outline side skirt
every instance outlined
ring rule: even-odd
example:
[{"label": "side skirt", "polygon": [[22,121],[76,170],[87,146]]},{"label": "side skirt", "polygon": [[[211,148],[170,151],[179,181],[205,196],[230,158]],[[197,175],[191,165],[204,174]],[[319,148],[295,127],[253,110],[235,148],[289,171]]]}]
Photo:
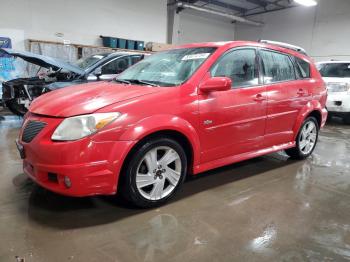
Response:
[{"label": "side skirt", "polygon": [[296,143],[294,142],[285,143],[285,144],[278,145],[263,149],[251,152],[245,153],[239,155],[235,155],[219,159],[209,162],[198,165],[194,167],[194,171],[193,174],[196,174],[216,168],[242,161],[257,157],[279,151],[294,147]]}]

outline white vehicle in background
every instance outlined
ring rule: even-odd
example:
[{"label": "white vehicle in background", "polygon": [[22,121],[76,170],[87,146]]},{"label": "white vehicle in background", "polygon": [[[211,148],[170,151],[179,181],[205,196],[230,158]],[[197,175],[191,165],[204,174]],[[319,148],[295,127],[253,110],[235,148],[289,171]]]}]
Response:
[{"label": "white vehicle in background", "polygon": [[347,124],[350,124],[350,61],[326,61],[317,63],[317,67],[319,70],[327,86],[328,93],[328,97],[326,106],[329,113],[329,118],[335,116],[342,117],[344,122]]}]

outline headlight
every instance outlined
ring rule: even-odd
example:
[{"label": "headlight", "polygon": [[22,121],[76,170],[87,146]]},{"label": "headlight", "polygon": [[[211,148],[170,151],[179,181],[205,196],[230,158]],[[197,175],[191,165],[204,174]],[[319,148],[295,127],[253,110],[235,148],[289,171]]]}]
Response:
[{"label": "headlight", "polygon": [[330,82],[328,83],[327,84],[327,88],[328,92],[345,92],[350,90],[350,84],[348,83],[336,83]]},{"label": "headlight", "polygon": [[118,118],[122,114],[118,113],[95,113],[97,114],[84,115],[67,118],[58,126],[51,137],[52,140],[65,141],[76,140],[85,137],[94,133],[101,129]]}]

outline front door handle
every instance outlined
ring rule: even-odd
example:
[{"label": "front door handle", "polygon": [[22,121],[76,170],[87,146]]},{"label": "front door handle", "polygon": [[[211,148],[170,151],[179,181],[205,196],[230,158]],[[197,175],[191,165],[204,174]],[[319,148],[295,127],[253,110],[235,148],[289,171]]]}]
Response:
[{"label": "front door handle", "polygon": [[261,94],[260,93],[256,95],[254,99],[254,101],[258,101],[258,102],[266,100],[265,99],[265,97]]}]

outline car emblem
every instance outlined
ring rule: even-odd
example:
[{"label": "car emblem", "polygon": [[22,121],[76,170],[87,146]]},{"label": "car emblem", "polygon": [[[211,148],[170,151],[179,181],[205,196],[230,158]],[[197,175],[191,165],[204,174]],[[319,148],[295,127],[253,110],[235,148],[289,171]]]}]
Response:
[{"label": "car emblem", "polygon": [[204,125],[209,125],[213,123],[213,121],[211,120],[206,120],[202,123],[204,123]]}]

